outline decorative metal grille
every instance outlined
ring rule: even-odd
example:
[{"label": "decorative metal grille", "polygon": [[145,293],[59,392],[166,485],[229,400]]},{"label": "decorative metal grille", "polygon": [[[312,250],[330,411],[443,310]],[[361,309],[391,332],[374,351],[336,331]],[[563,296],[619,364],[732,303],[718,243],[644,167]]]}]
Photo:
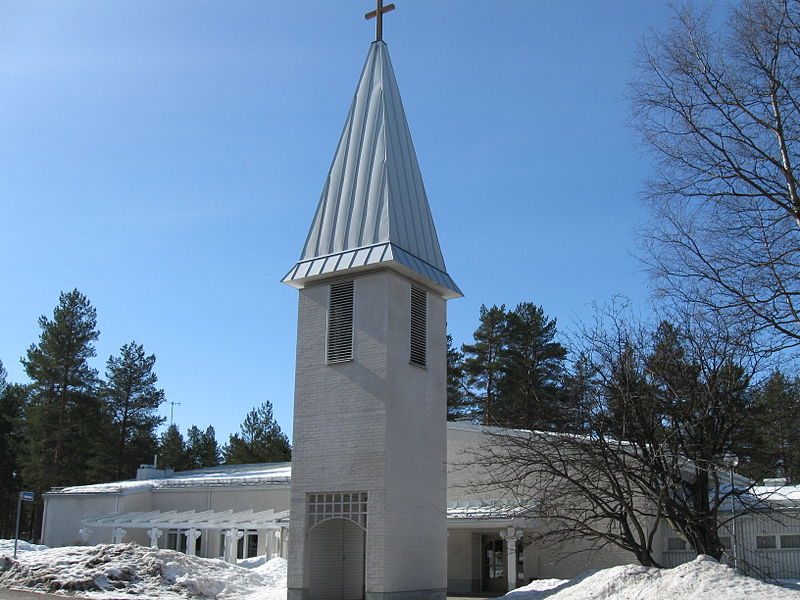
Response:
[{"label": "decorative metal grille", "polygon": [[426,350],[427,310],[427,294],[424,290],[411,286],[410,316],[410,362],[417,366],[426,367],[426,362],[427,354]]},{"label": "decorative metal grille", "polygon": [[325,520],[336,518],[350,519],[366,530],[367,508],[367,492],[332,492],[330,493],[313,493],[308,495],[309,529]]},{"label": "decorative metal grille", "polygon": [[327,362],[332,363],[350,361],[353,357],[353,313],[354,281],[347,281],[330,285],[330,295],[327,338]]}]

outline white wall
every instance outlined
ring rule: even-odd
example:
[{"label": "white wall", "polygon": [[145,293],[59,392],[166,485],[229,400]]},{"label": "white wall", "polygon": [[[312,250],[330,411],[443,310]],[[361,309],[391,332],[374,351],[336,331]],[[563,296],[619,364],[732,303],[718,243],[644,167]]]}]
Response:
[{"label": "white wall", "polygon": [[329,365],[325,363],[325,340],[329,282],[310,286],[300,291],[293,441],[292,507],[289,588],[308,589],[309,582],[305,558],[306,496],[310,492],[343,491],[367,491],[370,509],[367,524],[367,591],[375,593],[444,588],[446,584],[445,543],[446,438],[445,431],[445,301],[428,293],[428,364],[426,370],[409,364],[410,282],[392,271],[384,270],[355,276],[353,362]]}]

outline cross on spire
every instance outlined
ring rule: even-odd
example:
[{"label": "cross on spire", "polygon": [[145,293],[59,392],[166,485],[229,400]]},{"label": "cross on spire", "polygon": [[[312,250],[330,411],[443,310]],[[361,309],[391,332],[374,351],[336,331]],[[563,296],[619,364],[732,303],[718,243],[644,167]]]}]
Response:
[{"label": "cross on spire", "polygon": [[389,4],[384,7],[383,4],[383,0],[377,0],[377,9],[365,14],[365,19],[377,18],[376,21],[376,41],[382,41],[382,29],[383,23],[382,19],[384,13],[394,10],[396,8],[394,4]]}]

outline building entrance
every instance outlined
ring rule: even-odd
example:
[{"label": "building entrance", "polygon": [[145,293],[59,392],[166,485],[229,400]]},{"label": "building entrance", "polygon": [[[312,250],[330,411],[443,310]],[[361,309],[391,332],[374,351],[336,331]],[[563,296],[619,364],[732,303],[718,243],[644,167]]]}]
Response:
[{"label": "building entrance", "polygon": [[313,527],[309,533],[308,544],[310,551],[310,581],[309,592],[310,600],[363,600],[365,587],[365,530],[353,521],[341,518],[335,518],[324,521]]},{"label": "building entrance", "polygon": [[504,542],[500,537],[494,536],[482,535],[482,591],[503,592],[507,591],[506,558],[504,551]]}]

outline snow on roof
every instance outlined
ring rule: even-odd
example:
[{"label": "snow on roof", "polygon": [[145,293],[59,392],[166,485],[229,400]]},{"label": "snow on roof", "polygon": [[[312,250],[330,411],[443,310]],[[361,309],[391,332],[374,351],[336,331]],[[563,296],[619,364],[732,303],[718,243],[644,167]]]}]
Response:
[{"label": "snow on roof", "polygon": [[261,486],[289,485],[291,473],[291,463],[263,463],[263,464],[229,465],[180,472],[168,477],[157,479],[132,480],[57,488],[52,489],[48,494],[83,494],[116,493],[132,494],[159,488],[208,487]]},{"label": "snow on roof", "polygon": [[759,485],[753,487],[751,491],[753,495],[770,504],[775,504],[783,506],[800,504],[800,485]]},{"label": "snow on roof", "polygon": [[468,499],[468,500],[447,501],[447,519],[510,519],[522,516],[533,508],[533,501],[522,502],[508,499]]}]

